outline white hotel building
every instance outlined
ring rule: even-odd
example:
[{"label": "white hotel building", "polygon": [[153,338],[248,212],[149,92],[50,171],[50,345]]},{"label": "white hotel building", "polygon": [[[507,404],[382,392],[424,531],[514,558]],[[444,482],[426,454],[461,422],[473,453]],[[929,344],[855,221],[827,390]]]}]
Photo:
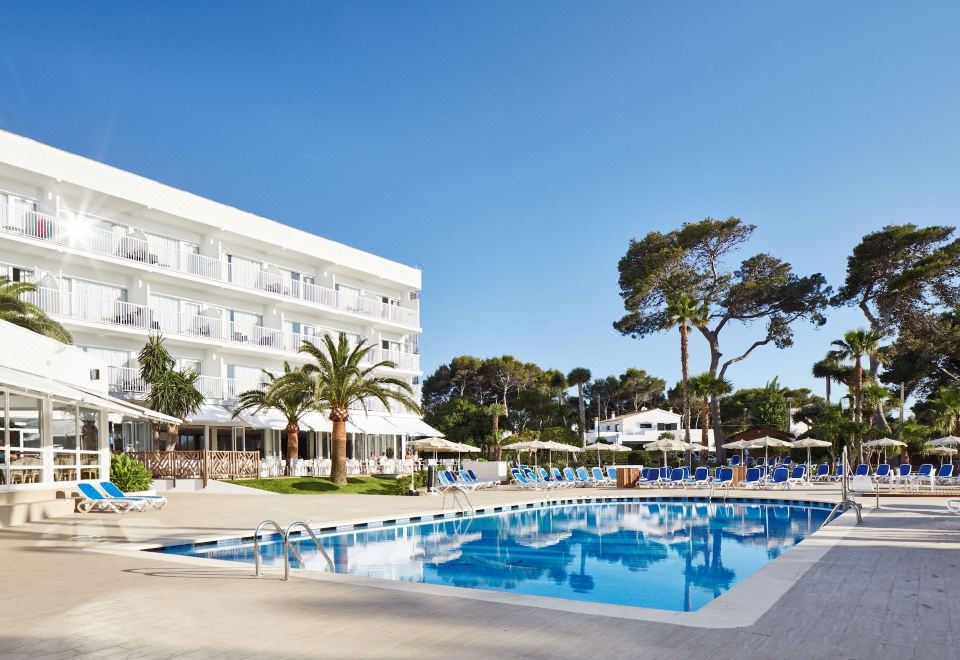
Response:
[{"label": "white hotel building", "polygon": [[[280,373],[283,362],[304,363],[298,346],[323,334],[345,332],[354,342],[363,338],[375,346],[369,359],[396,362],[390,374],[410,382],[419,394],[420,270],[171,187],[7,132],[0,131],[0,274],[39,286],[35,302],[69,329],[76,345],[107,365],[110,394],[142,401],[146,387],[138,376],[137,354],[151,332],[160,332],[178,363],[196,368],[207,404],[183,426],[178,449],[254,450],[273,455],[285,452],[281,420],[265,415],[232,418],[230,406],[238,393],[262,383],[263,369]],[[416,416],[404,411],[389,411],[373,401],[365,414],[358,409],[350,417],[348,451],[360,458],[375,453],[402,456],[404,439],[434,432]],[[301,458],[329,457],[329,427],[321,415],[313,415],[301,440]],[[114,448],[150,450],[150,436],[144,425],[124,424],[111,430]]]}]

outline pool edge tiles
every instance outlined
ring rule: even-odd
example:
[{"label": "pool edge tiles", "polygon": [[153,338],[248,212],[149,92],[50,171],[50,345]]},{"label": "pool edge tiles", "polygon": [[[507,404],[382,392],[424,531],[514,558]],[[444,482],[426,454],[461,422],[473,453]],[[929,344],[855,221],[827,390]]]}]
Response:
[{"label": "pool edge tiles", "polygon": [[[452,596],[492,602],[530,606],[589,614],[653,621],[670,621],[687,625],[718,627],[748,625],[770,606],[845,533],[845,517],[816,532],[816,526],[809,527],[800,543],[792,542],[779,558],[765,563],[719,596],[708,601],[693,612],[652,608],[634,604],[625,605],[589,600],[575,600],[563,597],[459,587],[444,583],[403,582],[388,578],[349,574],[333,574],[308,571],[295,571],[294,575],[314,579],[320,579],[421,593],[425,595]],[[477,509],[489,515],[496,515],[498,508],[507,513],[545,507],[561,507],[567,504],[634,502],[653,504],[665,502],[707,503],[707,497],[600,497],[548,499],[514,505],[498,505]],[[823,511],[832,503],[812,498],[797,499],[777,498],[728,498],[727,504],[740,503],[769,505],[770,514],[776,506],[813,507]],[[197,562],[207,565],[212,561],[235,570],[249,570],[252,566],[231,561],[177,556],[155,551],[199,544],[171,543],[161,547],[143,548],[153,550],[154,557]],[[383,518],[401,524],[420,518],[426,525],[441,525],[466,520],[459,518],[434,519],[431,514],[419,516]],[[352,539],[360,549],[379,540],[368,536],[361,544],[359,539]],[[377,532],[369,526],[356,531]],[[762,584],[758,590],[750,587],[760,580]],[[796,535],[790,531],[785,538],[792,539]],[[725,503],[716,499],[713,504]],[[554,519],[553,513],[545,519]]]},{"label": "pool edge tiles", "polygon": [[[421,514],[402,517],[373,517],[354,522],[342,521],[329,522],[315,525],[308,521],[313,531],[325,534],[366,530],[372,528],[426,524],[491,515],[535,508],[545,508],[583,504],[638,503],[649,502],[690,502],[710,504],[777,504],[791,506],[825,507],[829,509],[835,506],[836,502],[807,499],[794,499],[735,497],[712,500],[705,496],[600,496],[527,501],[514,504],[494,505],[476,508],[472,514],[455,515],[451,512],[432,511]],[[175,540],[165,543],[142,544],[137,550],[163,555],[176,548],[192,546],[196,547],[234,541],[253,541],[252,533],[244,536],[228,535],[213,535],[202,540],[187,541]],[[261,540],[276,536],[276,531],[269,534],[261,534]],[[299,531],[291,535],[295,538],[305,536],[305,532]]]}]

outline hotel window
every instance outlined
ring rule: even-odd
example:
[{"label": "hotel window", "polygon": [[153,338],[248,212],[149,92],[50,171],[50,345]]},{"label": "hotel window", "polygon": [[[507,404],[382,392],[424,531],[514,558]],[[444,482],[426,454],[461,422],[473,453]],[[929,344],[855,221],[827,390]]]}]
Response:
[{"label": "hotel window", "polygon": [[188,255],[194,255],[199,254],[199,245],[155,234],[145,233],[149,251],[157,260],[157,265],[168,268],[178,269],[186,269]]},{"label": "hotel window", "polygon": [[338,305],[350,311],[355,311],[358,307],[360,295],[360,290],[359,288],[337,283],[335,287],[337,294]]},{"label": "hotel window", "polygon": [[149,298],[149,305],[153,321],[158,324],[161,331],[169,333],[176,333],[181,332],[180,313],[180,300],[165,296],[151,294]]},{"label": "hotel window", "polygon": [[240,393],[247,390],[256,388],[264,381],[265,377],[261,368],[249,366],[233,364],[227,364],[227,374],[228,382],[225,394],[225,398],[231,399],[235,398]]},{"label": "hotel window", "polygon": [[401,352],[401,343],[396,341],[388,340],[381,340],[381,348],[385,350],[390,351]]},{"label": "hotel window", "polygon": [[412,335],[407,335],[404,340],[405,348],[405,352],[416,355],[420,353],[419,348],[419,335],[414,334]]},{"label": "hotel window", "polygon": [[228,320],[230,324],[230,337],[233,341],[244,342],[248,342],[255,335],[256,327],[262,326],[262,316],[252,313],[233,310],[229,310],[228,315]]},{"label": "hotel window", "polygon": [[6,413],[3,419],[3,432],[2,441],[4,445],[0,450],[0,462],[8,469],[8,476],[2,479],[3,484],[16,484],[39,483],[43,480],[42,453],[42,413],[43,403],[40,398],[10,393],[6,395]]},{"label": "hotel window", "polygon": [[97,322],[108,321],[126,325],[135,325],[146,328],[146,320],[138,309],[134,310],[126,305],[127,291],[122,287],[73,278],[64,278],[64,290],[66,294],[61,304],[66,307],[65,313],[76,318]]},{"label": "hotel window", "polygon": [[31,214],[37,210],[36,201],[8,193],[0,192],[0,227],[33,236],[36,235],[37,217]]},{"label": "hotel window", "polygon": [[187,358],[176,358],[175,361],[177,369],[183,371],[189,369],[199,374],[201,373],[201,361],[197,359]]},{"label": "hotel window", "polygon": [[0,276],[6,277],[12,282],[35,282],[35,274],[33,270],[25,269],[18,267],[4,264],[0,264]]},{"label": "hotel window", "polygon": [[237,256],[232,254],[227,254],[228,274],[229,281],[244,287],[256,288],[259,280],[259,275],[264,265],[258,261]]}]

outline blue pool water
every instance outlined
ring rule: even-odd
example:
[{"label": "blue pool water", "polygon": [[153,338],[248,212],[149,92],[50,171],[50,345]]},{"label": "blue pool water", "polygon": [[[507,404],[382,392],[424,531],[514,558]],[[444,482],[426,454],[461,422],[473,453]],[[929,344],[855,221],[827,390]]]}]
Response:
[{"label": "blue pool water", "polygon": [[[797,505],[751,502],[655,501],[650,500],[544,506],[476,516],[407,524],[396,524],[323,534],[319,539],[333,559],[337,572],[395,580],[679,611],[694,611],[731,588],[816,530],[829,513],[829,506],[809,503]],[[253,549],[251,540],[236,540],[161,548],[159,552],[253,563]],[[327,565],[310,539],[297,541],[308,570],[327,571]],[[264,566],[282,566],[282,544],[275,538],[260,542]]]}]

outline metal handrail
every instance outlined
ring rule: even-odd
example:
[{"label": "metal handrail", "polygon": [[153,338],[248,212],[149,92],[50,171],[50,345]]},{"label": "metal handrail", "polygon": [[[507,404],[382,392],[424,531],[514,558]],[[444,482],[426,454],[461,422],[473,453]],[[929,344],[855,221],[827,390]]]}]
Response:
[{"label": "metal handrail", "polygon": [[308,523],[301,521],[297,521],[290,524],[283,534],[285,551],[284,556],[284,580],[289,580],[289,553],[286,548],[293,549],[302,568],[305,565],[301,555],[290,543],[290,535],[293,530],[298,527],[302,527],[307,533],[313,541],[325,559],[331,572],[336,572],[332,560],[313,531]]},{"label": "metal handrail", "polygon": [[266,525],[272,525],[284,540],[284,551],[286,556],[286,539],[283,528],[275,521],[269,519],[260,522],[256,528],[254,534],[255,575],[258,578],[261,573],[261,559],[259,551],[259,536],[262,528]]},{"label": "metal handrail", "polygon": [[861,505],[850,496],[848,488],[848,460],[847,447],[844,447],[841,456],[841,501],[835,505],[821,525],[821,528],[830,522],[840,514],[850,509],[855,511],[858,525],[862,524],[862,516]]},{"label": "metal handrail", "polygon": [[458,493],[463,495],[469,508],[469,511],[475,515],[476,511],[466,491],[462,488],[458,486],[451,486],[444,490],[443,496],[442,509],[446,508],[447,495],[452,493],[453,499],[450,505],[452,509],[455,505],[459,505],[461,512],[466,512],[467,510],[459,499]]}]

